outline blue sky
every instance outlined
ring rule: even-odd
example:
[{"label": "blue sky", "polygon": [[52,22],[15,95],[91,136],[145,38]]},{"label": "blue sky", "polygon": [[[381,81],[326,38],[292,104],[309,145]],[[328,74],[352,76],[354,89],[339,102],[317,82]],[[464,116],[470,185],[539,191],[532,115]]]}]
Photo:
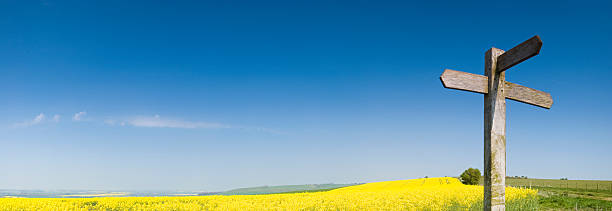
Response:
[{"label": "blue sky", "polygon": [[483,96],[444,88],[438,78],[445,68],[481,74],[484,70],[484,51],[493,46],[506,50],[535,35],[540,35],[544,43],[540,54],[508,70],[506,80],[551,93],[555,102],[550,110],[510,101],[507,106],[507,174],[544,178],[612,179],[612,133],[610,129],[612,98],[609,89],[612,79],[612,18],[610,1],[490,2],[449,2],[317,1],[222,1],[198,2],[101,1],[7,1],[0,3],[0,143],[0,189],[115,189],[214,190],[263,185],[361,182],[458,175],[467,167],[483,167]]}]

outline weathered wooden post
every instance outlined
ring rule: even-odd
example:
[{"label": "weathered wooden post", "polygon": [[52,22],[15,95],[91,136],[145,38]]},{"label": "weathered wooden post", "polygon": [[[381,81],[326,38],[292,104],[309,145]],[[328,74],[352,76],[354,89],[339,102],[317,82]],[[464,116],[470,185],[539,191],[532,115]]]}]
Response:
[{"label": "weathered wooden post", "polygon": [[538,54],[542,44],[539,36],[535,36],[506,52],[500,49],[492,48],[485,53],[485,76],[446,69],[440,78],[445,88],[456,89],[484,94],[484,188],[484,210],[505,210],[506,143],[506,123],[505,119],[506,111],[505,98],[549,109],[553,102],[550,94],[516,84],[505,81],[505,70],[525,60]]},{"label": "weathered wooden post", "polygon": [[505,72],[497,70],[498,57],[504,53],[504,51],[496,48],[491,48],[485,54],[485,74],[488,78],[488,93],[484,95],[484,176],[484,204],[485,210],[503,210],[505,199],[505,180],[506,154],[505,149],[506,145],[505,134],[506,127],[505,122],[505,117],[506,109],[504,93],[504,86]]}]

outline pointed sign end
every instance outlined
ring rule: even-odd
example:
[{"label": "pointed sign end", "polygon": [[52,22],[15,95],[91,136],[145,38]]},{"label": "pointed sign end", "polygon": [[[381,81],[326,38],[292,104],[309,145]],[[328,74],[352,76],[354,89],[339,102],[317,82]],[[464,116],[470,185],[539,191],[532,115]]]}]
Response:
[{"label": "pointed sign end", "polygon": [[546,92],[542,92],[542,98],[540,99],[541,103],[539,104],[533,104],[535,105],[546,109],[550,109],[552,107],[553,103],[554,102],[552,97],[550,93]]},{"label": "pointed sign end", "polygon": [[551,108],[554,102],[554,101],[550,93],[546,93],[547,95],[548,100],[549,98],[549,103],[543,108],[549,109]]},{"label": "pointed sign end", "polygon": [[507,51],[498,57],[497,66],[497,72],[501,72],[536,55],[538,55],[542,46],[542,42],[538,34],[520,44]]},{"label": "pointed sign end", "polygon": [[535,36],[531,38],[537,47],[535,48],[537,48],[537,52],[535,53],[536,55],[540,53],[539,52],[543,44],[543,43],[539,35],[535,35]]},{"label": "pointed sign end", "polygon": [[449,69],[444,69],[444,73],[443,71],[441,76],[440,74],[440,82],[442,82],[442,86],[444,86],[444,88],[448,88],[444,82],[444,74],[446,74],[446,70],[447,70]]},{"label": "pointed sign end", "polygon": [[440,76],[440,80],[442,84],[445,88],[449,88],[446,83],[445,81],[447,77],[445,76],[447,76],[449,71],[453,71],[449,69],[445,69],[443,73]]}]

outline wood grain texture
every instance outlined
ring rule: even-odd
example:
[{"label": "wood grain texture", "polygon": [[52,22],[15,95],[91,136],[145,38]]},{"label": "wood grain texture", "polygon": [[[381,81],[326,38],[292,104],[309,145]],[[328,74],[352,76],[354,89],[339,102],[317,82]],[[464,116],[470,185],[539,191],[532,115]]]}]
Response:
[{"label": "wood grain texture", "polygon": [[[446,69],[440,77],[441,82],[445,88],[467,91],[478,93],[487,94],[488,92],[488,77],[483,75],[479,75],[465,72],[448,69]],[[504,96],[509,99],[548,109],[550,109],[553,103],[553,100],[550,94],[542,91],[537,90],[520,85],[505,81],[504,82]]]},{"label": "wood grain texture", "polygon": [[532,105],[548,109],[550,109],[553,103],[553,99],[549,93],[537,90],[527,87],[509,82],[505,82],[504,93],[506,98],[520,102],[526,103]]},{"label": "wood grain texture", "polygon": [[445,88],[461,90],[474,92],[479,93],[483,93],[483,94],[488,92],[487,77],[482,75],[480,75],[464,72],[454,70],[446,69],[440,77],[441,82]]},{"label": "wood grain texture", "polygon": [[496,71],[497,63],[499,56],[505,52],[500,49],[492,48],[485,53],[485,74],[488,78],[488,93],[484,95],[484,211],[496,210],[495,211],[505,210],[505,187],[506,165],[506,140],[505,136],[506,128],[506,108],[504,92],[505,82],[505,72],[500,72]]},{"label": "wood grain texture", "polygon": [[497,64],[497,71],[499,72],[504,71],[513,66],[538,54],[541,48],[542,44],[540,37],[536,35],[528,40],[518,45],[499,56]]},{"label": "wood grain texture", "polygon": [[506,165],[506,98],[525,103],[546,108],[551,108],[553,101],[550,94],[523,86],[505,81],[505,70],[539,53],[542,43],[539,37],[535,36],[506,52],[500,49],[492,48],[485,53],[485,76],[447,69],[439,77],[445,88],[469,91],[484,94],[484,211],[494,210],[501,211],[505,210],[505,187]]}]

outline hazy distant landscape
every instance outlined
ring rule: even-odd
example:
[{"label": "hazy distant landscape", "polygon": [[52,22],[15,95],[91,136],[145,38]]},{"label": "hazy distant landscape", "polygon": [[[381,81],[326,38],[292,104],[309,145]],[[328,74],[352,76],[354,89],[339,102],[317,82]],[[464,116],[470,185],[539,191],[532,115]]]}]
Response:
[{"label": "hazy distant landscape", "polygon": [[243,1],[79,1],[41,0],[37,1],[0,1],[0,153],[0,210],[222,210],[428,210],[432,211],[479,210],[612,210],[612,96],[609,86],[612,82],[612,1]]},{"label": "hazy distant landscape", "polygon": [[186,196],[209,195],[248,195],[269,194],[280,193],[303,192],[330,190],[358,184],[317,184],[295,185],[265,186],[231,189],[231,190],[215,192],[197,191],[108,191],[86,190],[14,190],[0,189],[0,197],[9,198],[19,197],[22,198],[82,198],[105,197],[140,197],[173,196]]},{"label": "hazy distant landscape", "polygon": [[[569,209],[573,208],[592,209],[612,209],[612,181],[606,180],[577,180],[555,179],[539,179],[524,177],[506,177],[506,185],[514,187],[537,189],[538,193],[539,207],[545,209]],[[233,189],[229,190],[216,192],[196,191],[104,191],[82,190],[58,190],[54,191],[34,190],[0,190],[0,197],[9,198],[21,197],[26,198],[85,198],[108,197],[145,197],[178,196],[235,195],[253,195],[287,193],[295,193],[327,191],[339,188],[362,184],[360,183],[352,184],[317,184],[295,185],[263,186]]]}]

